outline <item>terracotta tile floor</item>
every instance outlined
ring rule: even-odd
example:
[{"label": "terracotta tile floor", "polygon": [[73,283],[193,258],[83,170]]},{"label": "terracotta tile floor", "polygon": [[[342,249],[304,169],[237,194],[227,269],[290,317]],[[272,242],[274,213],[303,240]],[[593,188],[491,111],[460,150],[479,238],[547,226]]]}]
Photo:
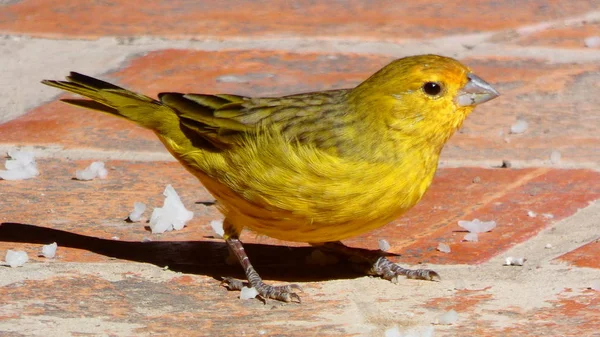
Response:
[{"label": "terracotta tile floor", "polygon": [[[87,47],[115,51],[119,64],[105,67],[102,58],[90,56],[91,74],[152,96],[164,91],[277,95],[354,86],[391,60],[405,55],[432,52],[459,58],[503,93],[500,98],[478,108],[445,148],[440,169],[431,188],[419,205],[387,226],[347,241],[349,245],[377,250],[379,239],[387,239],[398,263],[431,267],[442,273],[442,283],[399,280],[399,285],[359,275],[344,261],[334,266],[318,266],[305,263],[313,248],[247,233],[243,238],[249,255],[263,277],[273,283],[299,282],[304,288],[302,305],[242,300],[219,284],[221,276],[243,277],[240,266],[224,263],[228,253],[223,241],[213,238],[209,221],[222,218],[216,208],[204,203],[213,200],[200,183],[173,160],[152,133],[125,121],[58,103],[58,90],[31,97],[34,107],[10,112],[18,116],[0,124],[0,151],[22,147],[36,152],[40,177],[24,181],[0,181],[0,258],[8,248],[27,251],[31,260],[21,268],[0,267],[0,336],[143,336],[147,335],[276,336],[335,335],[384,336],[384,330],[398,325],[401,331],[430,325],[445,310],[456,309],[460,319],[452,325],[433,325],[438,336],[600,336],[600,291],[591,289],[594,281],[600,283],[600,188],[600,47],[585,47],[584,38],[600,34],[600,1],[527,1],[515,12],[513,2],[469,1],[457,7],[442,1],[400,2],[378,1],[316,2],[248,1],[234,4],[221,1],[94,1],[25,0],[0,2],[0,48],[15,50],[26,45],[33,50],[42,43],[58,53],[85,39]],[[154,236],[144,224],[124,221],[136,200],[159,208],[165,185],[172,184],[195,217],[183,230]],[[0,89],[42,87],[38,80],[73,70],[74,55],[52,61],[61,67],[33,74],[26,63],[9,70]],[[479,242],[465,242],[457,220],[495,220],[499,225],[491,232],[480,235]],[[74,181],[74,172],[95,160],[105,161],[109,174],[105,180]],[[58,257],[50,260],[38,256],[41,245],[58,242]],[[502,267],[506,255],[527,257],[524,267]],[[509,128],[519,118],[530,123],[524,134],[509,134]],[[44,65],[48,48],[28,56]],[[0,111],[22,107],[5,99]],[[559,162],[549,161],[553,150],[563,154]],[[450,254],[436,249],[440,242],[450,245]],[[512,162],[512,168],[499,168],[504,159]]]}]

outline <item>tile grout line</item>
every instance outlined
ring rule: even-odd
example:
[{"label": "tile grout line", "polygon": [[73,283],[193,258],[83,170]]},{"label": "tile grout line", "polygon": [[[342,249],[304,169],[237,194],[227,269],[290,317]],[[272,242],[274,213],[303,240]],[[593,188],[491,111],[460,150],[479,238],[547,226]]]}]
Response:
[{"label": "tile grout line", "polygon": [[[177,161],[166,151],[130,151],[87,149],[80,148],[78,149],[65,149],[60,145],[30,145],[8,144],[0,144],[0,158],[9,151],[17,149],[23,151],[32,152],[37,158],[52,159],[87,160],[120,160],[150,162],[158,162],[162,161],[169,162]],[[600,167],[597,163],[591,162],[568,162],[557,164],[553,164],[548,161],[534,159],[532,160],[511,160],[512,169],[538,168],[551,169],[588,169],[596,171],[600,171]],[[439,168],[449,168],[476,167],[490,169],[501,169],[502,160],[466,160],[456,159],[446,160],[442,159],[439,164]]]},{"label": "tile grout line", "polygon": [[[529,58],[547,60],[554,63],[588,62],[600,60],[600,51],[593,49],[569,49],[539,46],[521,46],[508,43],[494,43],[486,42],[484,38],[493,37],[492,32],[474,36],[474,40],[452,37],[435,38],[430,40],[408,40],[396,42],[373,40],[350,41],[346,39],[290,38],[275,39],[255,38],[230,38],[204,37],[192,40],[181,40],[147,36],[138,37],[131,43],[125,44],[119,43],[119,37],[104,37],[92,40],[76,39],[65,39],[55,40],[33,37],[21,37],[27,41],[34,42],[39,41],[61,43],[78,43],[90,45],[108,43],[125,50],[129,56],[137,53],[171,49],[182,49],[211,52],[245,50],[282,51],[296,53],[328,53],[337,54],[352,53],[369,55],[390,56],[399,57],[403,55],[419,53],[441,53],[459,58],[476,57],[480,58],[493,56]],[[475,43],[475,47],[470,49],[463,46]]]}]

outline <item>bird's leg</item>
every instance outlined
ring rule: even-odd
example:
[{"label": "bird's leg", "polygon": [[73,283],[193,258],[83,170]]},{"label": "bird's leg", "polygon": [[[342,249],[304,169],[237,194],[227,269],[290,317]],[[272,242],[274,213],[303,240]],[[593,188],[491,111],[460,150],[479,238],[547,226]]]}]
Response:
[{"label": "bird's leg", "polygon": [[[254,287],[262,298],[266,299],[269,298],[279,300],[286,302],[290,302],[294,300],[301,302],[300,298],[293,290],[297,290],[301,291],[301,288],[295,284],[283,286],[272,286],[265,284],[250,262],[241,241],[235,236],[229,236],[226,240],[227,245],[237,258],[244,270],[250,287]],[[223,279],[223,284],[230,290],[241,290],[245,284],[242,281],[227,277]]]},{"label": "bird's leg", "polygon": [[441,279],[437,272],[427,269],[415,269],[413,270],[404,268],[390,261],[379,251],[375,251],[364,249],[348,247],[340,242],[329,242],[318,246],[318,247],[329,251],[335,253],[341,254],[359,260],[368,264],[367,274],[372,275],[380,276],[385,279],[395,282],[398,276],[403,275],[410,279],[416,279],[438,281]]}]

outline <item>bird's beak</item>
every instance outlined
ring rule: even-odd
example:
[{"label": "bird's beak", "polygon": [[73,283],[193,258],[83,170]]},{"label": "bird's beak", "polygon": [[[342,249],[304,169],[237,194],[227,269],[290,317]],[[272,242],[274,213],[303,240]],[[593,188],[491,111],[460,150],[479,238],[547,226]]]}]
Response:
[{"label": "bird's beak", "polygon": [[456,102],[459,106],[463,107],[468,106],[474,106],[486,102],[495,98],[500,95],[492,86],[477,76],[471,73],[467,74],[468,80],[467,84],[460,90],[456,98]]}]

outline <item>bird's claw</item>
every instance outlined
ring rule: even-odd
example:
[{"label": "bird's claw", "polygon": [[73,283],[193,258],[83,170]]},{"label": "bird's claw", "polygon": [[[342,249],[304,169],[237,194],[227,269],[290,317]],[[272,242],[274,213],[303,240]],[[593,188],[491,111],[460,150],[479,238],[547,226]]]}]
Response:
[{"label": "bird's claw", "polygon": [[229,290],[241,290],[243,286],[253,287],[256,289],[260,297],[266,301],[266,299],[273,299],[285,302],[291,302],[296,301],[301,304],[301,299],[299,295],[294,292],[294,290],[301,292],[304,290],[297,284],[293,284],[282,286],[274,286],[268,285],[261,281],[254,282],[257,284],[250,284],[249,282],[245,282],[229,277],[224,277],[221,283],[224,286]]},{"label": "bird's claw", "polygon": [[438,273],[432,270],[426,269],[418,269],[414,270],[410,270],[406,275],[407,278],[412,279],[416,279],[432,281],[441,281],[441,278]]},{"label": "bird's claw", "polygon": [[433,281],[440,281],[441,278],[437,272],[427,269],[417,269],[413,270],[404,268],[390,261],[384,257],[380,257],[373,265],[369,271],[369,274],[379,276],[394,283],[398,283],[398,277],[402,275],[409,279],[415,279]]}]

